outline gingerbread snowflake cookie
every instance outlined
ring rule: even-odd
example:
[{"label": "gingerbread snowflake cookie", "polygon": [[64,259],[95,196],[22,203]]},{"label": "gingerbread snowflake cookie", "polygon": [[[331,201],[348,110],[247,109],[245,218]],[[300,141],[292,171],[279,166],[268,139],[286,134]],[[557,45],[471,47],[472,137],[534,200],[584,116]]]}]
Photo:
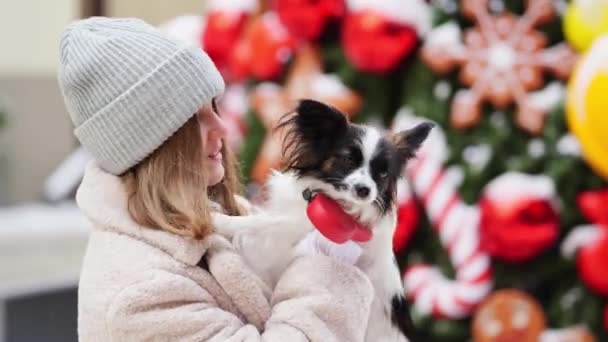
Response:
[{"label": "gingerbread snowflake cookie", "polygon": [[545,314],[539,302],[527,293],[516,289],[503,289],[495,292],[482,303],[474,314],[472,326],[473,342],[595,342],[596,340],[590,330],[583,326],[574,326],[557,329],[546,329],[546,319]]},{"label": "gingerbread snowflake cookie", "polygon": [[467,88],[458,91],[453,100],[451,112],[451,124],[456,128],[468,128],[476,125],[480,119],[483,103],[488,102],[498,108],[504,108],[516,103],[515,119],[518,126],[533,134],[541,133],[544,125],[544,118],[549,108],[543,97],[530,92],[544,87],[543,72],[549,72],[558,78],[564,79],[568,77],[576,59],[576,55],[568,45],[563,42],[547,49],[548,39],[544,34],[536,30],[536,26],[552,20],[556,14],[551,0],[527,0],[525,13],[520,17],[506,11],[493,16],[488,10],[489,0],[462,0],[461,5],[462,14],[474,23],[473,27],[465,31],[463,38],[458,23],[450,22],[438,27],[430,33],[421,51],[421,59],[437,73],[445,73],[460,65],[459,81]]},{"label": "gingerbread snowflake cookie", "polygon": [[475,314],[473,320],[472,327],[473,341],[478,342],[510,341],[525,342],[537,342],[545,328],[546,325],[544,313],[539,303],[531,296],[521,291],[512,289],[496,291],[481,305]]}]

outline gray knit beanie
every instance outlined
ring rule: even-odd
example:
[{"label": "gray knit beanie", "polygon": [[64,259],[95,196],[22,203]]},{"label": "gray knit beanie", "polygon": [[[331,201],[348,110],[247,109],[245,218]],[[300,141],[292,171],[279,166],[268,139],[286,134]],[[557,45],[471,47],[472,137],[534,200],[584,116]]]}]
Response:
[{"label": "gray knit beanie", "polygon": [[205,104],[224,91],[224,81],[211,60],[200,48],[166,37],[153,27],[140,20],[127,18],[121,19],[95,17],[71,23],[64,31],[60,46],[61,54],[60,61],[59,82],[62,93],[75,128],[75,134],[83,146],[90,152],[101,167],[112,174],[119,175],[138,163],[151,153],[173,134]]}]

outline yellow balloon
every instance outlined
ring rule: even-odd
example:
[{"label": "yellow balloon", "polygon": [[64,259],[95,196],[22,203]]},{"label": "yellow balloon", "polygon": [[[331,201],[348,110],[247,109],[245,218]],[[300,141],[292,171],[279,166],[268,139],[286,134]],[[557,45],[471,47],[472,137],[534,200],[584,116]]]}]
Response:
[{"label": "yellow balloon", "polygon": [[580,51],[584,51],[588,49],[596,38],[608,32],[608,0],[575,0],[568,5],[563,18],[563,27],[566,38],[571,45],[576,49]]},{"label": "yellow balloon", "polygon": [[581,145],[583,157],[594,170],[608,180],[608,34],[597,39],[589,50],[578,63],[569,82],[566,112],[569,128],[578,139]]}]

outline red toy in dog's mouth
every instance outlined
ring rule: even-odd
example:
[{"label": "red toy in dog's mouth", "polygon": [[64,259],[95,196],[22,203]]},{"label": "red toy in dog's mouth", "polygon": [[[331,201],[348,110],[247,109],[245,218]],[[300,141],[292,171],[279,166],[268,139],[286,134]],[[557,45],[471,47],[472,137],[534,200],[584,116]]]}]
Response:
[{"label": "red toy in dog's mouth", "polygon": [[310,194],[307,199],[309,203],[307,207],[307,215],[312,223],[320,233],[330,240],[337,243],[343,243],[349,240],[360,242],[364,242],[369,241],[372,237],[372,233],[370,229],[345,212],[343,208],[334,200],[322,193]]}]

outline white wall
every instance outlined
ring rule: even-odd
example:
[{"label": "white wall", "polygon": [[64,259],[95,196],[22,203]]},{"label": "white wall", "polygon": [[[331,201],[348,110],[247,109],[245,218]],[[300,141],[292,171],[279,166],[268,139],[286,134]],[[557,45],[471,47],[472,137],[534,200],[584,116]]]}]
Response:
[{"label": "white wall", "polygon": [[58,61],[58,41],[64,26],[69,22],[80,15],[80,0],[2,0],[0,7],[0,41],[1,45],[0,54],[0,77],[7,75],[29,75],[54,74]]},{"label": "white wall", "polygon": [[71,125],[60,95],[56,78],[56,72],[59,59],[59,40],[64,27],[71,21],[79,17],[81,12],[81,0],[0,0],[0,101],[6,108],[9,115],[8,125],[0,133],[0,195],[0,203],[16,203],[40,198],[44,181],[48,175],[75,146]]},{"label": "white wall", "polygon": [[[204,0],[173,0],[169,1],[165,0],[106,0],[106,15],[110,16],[129,17],[136,17],[141,18],[154,25],[158,25],[179,15],[190,14],[202,14],[205,2]],[[235,1],[233,0],[223,0],[226,1]]]},{"label": "white wall", "polygon": [[[72,20],[78,18],[81,12],[81,0],[1,0],[0,9],[0,75],[31,74],[54,74],[58,61],[58,41],[64,26]],[[106,15],[111,16],[132,17],[139,17],[155,25],[160,24],[178,15],[202,13],[205,0],[106,0]]]}]

